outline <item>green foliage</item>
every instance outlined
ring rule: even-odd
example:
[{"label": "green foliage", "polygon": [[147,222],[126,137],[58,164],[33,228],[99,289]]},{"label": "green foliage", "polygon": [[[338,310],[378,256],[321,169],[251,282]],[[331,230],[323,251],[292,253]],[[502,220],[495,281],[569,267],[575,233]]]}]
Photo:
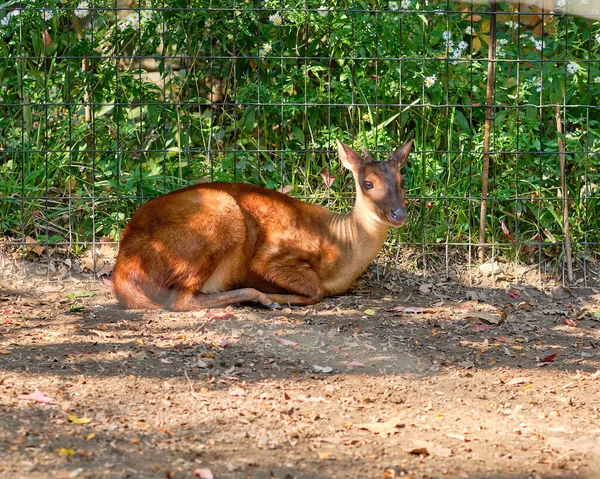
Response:
[{"label": "green foliage", "polygon": [[[485,4],[472,11],[458,3],[448,12],[445,2],[404,0],[400,2],[275,0],[232,2],[228,0],[169,2],[147,0],[119,13],[109,1],[56,0],[17,2],[7,1],[0,11],[0,216],[2,230],[11,235],[33,235],[55,244],[59,238],[80,243],[105,234],[115,238],[141,200],[193,182],[212,180],[253,182],[275,188],[294,184],[294,195],[321,202],[325,196],[334,209],[346,207],[350,181],[339,178],[328,191],[317,173],[326,165],[334,172],[341,168],[334,153],[335,139],[385,152],[410,136],[417,138],[407,176],[413,226],[398,233],[405,242],[465,243],[477,240],[483,152],[490,19]],[[546,230],[560,241],[562,237],[561,195],[555,104],[561,104],[567,159],[573,242],[600,241],[598,203],[600,132],[600,27],[598,22],[566,15],[514,14],[508,4],[501,4],[497,20],[497,52],[491,158],[489,226],[492,238],[504,242],[499,224],[502,220],[520,243]]]}]

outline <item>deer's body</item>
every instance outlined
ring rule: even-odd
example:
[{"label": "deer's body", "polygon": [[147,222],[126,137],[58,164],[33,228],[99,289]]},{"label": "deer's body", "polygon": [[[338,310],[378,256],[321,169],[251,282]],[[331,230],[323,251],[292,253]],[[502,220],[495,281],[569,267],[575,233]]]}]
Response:
[{"label": "deer's body", "polygon": [[[391,206],[386,206],[388,218],[372,210],[376,201],[359,187],[354,209],[347,215],[336,214],[316,205],[307,204],[275,191],[246,184],[214,183],[191,186],[156,198],[143,205],[133,216],[124,232],[113,278],[114,291],[121,306],[128,308],[164,308],[186,310],[225,306],[233,303],[255,300],[269,306],[272,302],[287,304],[311,304],[319,301],[325,296],[346,292],[382,248],[390,225],[398,226],[405,221],[404,200],[398,163],[390,165],[391,161],[371,164],[388,166],[384,172],[374,172],[365,183],[370,183],[369,194],[375,190],[374,183],[385,189],[387,183],[392,182],[394,191],[380,191],[383,202],[393,196]],[[341,158],[345,166],[351,165],[356,180],[369,165],[350,149],[340,144],[340,154],[351,158]],[[402,153],[406,158],[411,147],[405,145]]]}]

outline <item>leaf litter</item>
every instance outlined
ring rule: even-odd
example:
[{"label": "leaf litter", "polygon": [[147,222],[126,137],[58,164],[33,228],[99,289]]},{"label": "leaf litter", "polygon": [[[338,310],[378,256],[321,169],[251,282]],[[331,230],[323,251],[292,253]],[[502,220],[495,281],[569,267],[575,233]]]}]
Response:
[{"label": "leaf litter", "polygon": [[[549,477],[557,471],[569,478],[600,469],[598,414],[600,386],[598,303],[595,294],[584,296],[575,288],[554,293],[529,287],[462,287],[456,282],[413,278],[401,281],[394,292],[375,282],[340,298],[329,298],[313,307],[268,311],[248,306],[191,313],[127,312],[116,309],[104,283],[67,283],[33,292],[9,296],[11,313],[0,317],[0,350],[11,354],[0,354],[0,443],[6,445],[0,458],[0,470],[12,477],[124,477],[225,477],[236,479],[251,477],[479,477],[510,472],[514,478]],[[43,470],[26,461],[34,453]],[[69,300],[82,307],[69,312]],[[503,277],[481,275],[482,282]],[[576,328],[563,319],[577,322]]]}]

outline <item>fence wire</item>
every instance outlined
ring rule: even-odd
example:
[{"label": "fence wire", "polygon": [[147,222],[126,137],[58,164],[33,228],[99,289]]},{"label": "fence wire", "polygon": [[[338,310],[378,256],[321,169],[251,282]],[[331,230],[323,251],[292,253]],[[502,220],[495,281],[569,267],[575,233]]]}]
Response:
[{"label": "fence wire", "polygon": [[411,257],[422,271],[449,274],[461,263],[475,273],[480,262],[503,261],[505,274],[518,281],[524,271],[535,271],[539,282],[574,275],[571,282],[585,285],[598,279],[600,147],[600,22],[566,13],[566,0],[557,0],[553,10],[531,6],[415,1],[204,0],[166,1],[8,0],[0,10],[0,216],[4,267],[59,276],[75,271],[110,274],[111,249],[136,207],[150,198],[192,183],[208,181],[243,181],[292,192],[293,196],[343,212],[350,207],[353,195],[351,178],[343,173],[335,149],[335,139],[380,156],[412,136],[416,142],[406,174],[410,222],[390,236],[391,258]]}]

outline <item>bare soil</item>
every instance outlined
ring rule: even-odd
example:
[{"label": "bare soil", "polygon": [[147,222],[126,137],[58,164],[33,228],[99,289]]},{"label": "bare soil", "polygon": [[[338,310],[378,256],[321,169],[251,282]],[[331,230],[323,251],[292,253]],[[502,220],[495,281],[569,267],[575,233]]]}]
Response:
[{"label": "bare soil", "polygon": [[377,282],[366,277],[354,291],[342,297],[329,298],[314,307],[265,310],[253,305],[183,314],[161,311],[124,311],[117,308],[107,283],[74,277],[0,280],[0,476],[14,478],[325,478],[600,478],[600,319],[593,315],[600,310],[600,287],[579,288],[512,286],[493,287],[482,277],[478,287],[468,287],[455,282],[395,274],[394,281],[388,275]]}]

